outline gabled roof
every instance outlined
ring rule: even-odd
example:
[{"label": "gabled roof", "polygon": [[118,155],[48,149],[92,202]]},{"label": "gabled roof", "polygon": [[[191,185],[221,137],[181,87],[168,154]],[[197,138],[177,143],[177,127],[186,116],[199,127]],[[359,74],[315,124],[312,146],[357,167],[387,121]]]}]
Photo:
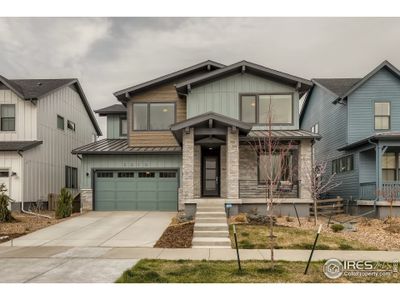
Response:
[{"label": "gabled roof", "polygon": [[72,150],[72,154],[89,154],[94,155],[98,154],[105,155],[115,155],[119,154],[123,155],[128,154],[177,154],[181,153],[181,147],[133,147],[129,146],[126,138],[124,139],[106,139],[100,140],[96,142],[88,144]]},{"label": "gabled roof", "polygon": [[243,60],[215,71],[202,75],[198,76],[180,83],[176,85],[177,91],[184,94],[187,94],[189,89],[206,83],[216,79],[240,72],[248,72],[263,77],[271,78],[288,84],[296,86],[300,83],[300,89],[304,91],[308,90],[312,86],[312,82],[306,79],[295,76],[275,70],[256,64],[249,62]]},{"label": "gabled roof", "polygon": [[73,78],[59,79],[8,79],[0,75],[0,82],[2,83],[11,90],[18,95],[21,99],[26,100],[38,100],[57,90],[68,86],[73,85],[80,96],[87,112],[98,135],[102,135],[102,133],[94,115],[88,101],[78,80]]},{"label": "gabled roof", "polygon": [[177,71],[154,79],[137,85],[132,86],[114,93],[118,100],[124,102],[127,100],[127,96],[134,93],[140,92],[149,88],[165,83],[169,82],[176,79],[196,72],[203,69],[208,71],[212,71],[226,66],[225,65],[209,60],[205,61],[187,68],[182,69]]},{"label": "gabled roof", "polygon": [[0,151],[25,151],[35,147],[43,143],[43,141],[1,141],[0,144]]},{"label": "gabled roof", "polygon": [[127,109],[124,105],[120,104],[115,104],[110,106],[96,110],[95,109],[95,113],[97,113],[101,116],[103,116],[113,114],[125,114],[127,113]]}]

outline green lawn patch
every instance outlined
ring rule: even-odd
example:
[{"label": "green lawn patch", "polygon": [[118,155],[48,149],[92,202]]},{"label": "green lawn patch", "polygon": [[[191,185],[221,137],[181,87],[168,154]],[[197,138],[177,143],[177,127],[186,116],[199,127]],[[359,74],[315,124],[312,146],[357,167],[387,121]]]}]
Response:
[{"label": "green lawn patch", "polygon": [[323,262],[313,262],[311,265],[307,275],[303,274],[306,264],[305,262],[295,262],[279,261],[275,263],[275,268],[271,269],[270,261],[242,261],[243,272],[238,271],[236,261],[199,261],[179,260],[175,261],[169,260],[145,260],[140,261],[132,268],[124,272],[116,282],[119,283],[314,283],[367,282],[400,282],[397,277],[365,277],[344,277],[334,280],[328,279],[324,274],[322,270]]},{"label": "green lawn patch", "polygon": [[[275,249],[311,249],[315,238],[316,232],[312,230],[307,229],[279,226],[274,226],[275,244]],[[248,249],[265,249],[269,247],[269,227],[265,225],[244,225],[236,225],[239,248]],[[320,236],[317,244],[316,249],[321,250],[378,250],[375,248],[357,241],[349,240],[331,233],[323,233]],[[230,234],[232,243],[232,247],[234,247],[234,242],[232,226],[230,226]]]}]

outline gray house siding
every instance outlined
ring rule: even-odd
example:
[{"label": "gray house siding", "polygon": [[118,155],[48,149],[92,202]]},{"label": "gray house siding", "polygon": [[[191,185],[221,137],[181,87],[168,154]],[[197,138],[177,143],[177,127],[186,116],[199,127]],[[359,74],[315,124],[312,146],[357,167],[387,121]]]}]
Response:
[{"label": "gray house siding", "polygon": [[316,85],[314,86],[312,94],[308,100],[308,104],[303,116],[301,124],[301,128],[305,130],[311,130],[312,126],[318,123],[319,133],[322,137],[321,141],[316,141],[314,148],[314,158],[316,162],[327,162],[327,174],[331,174],[332,170],[332,160],[354,153],[354,170],[349,172],[341,173],[337,174],[335,178],[340,184],[340,186],[330,191],[329,194],[337,195],[346,199],[358,197],[359,187],[358,168],[359,164],[357,152],[342,152],[335,150],[346,144],[347,138],[347,107],[341,104],[335,104],[331,103],[338,97],[326,89]]},{"label": "gray house siding", "polygon": [[120,119],[121,117],[125,117],[126,119],[126,115],[107,115],[107,138],[112,139],[117,139],[121,138],[122,139],[126,139],[127,137],[126,135],[122,136],[120,134]]},{"label": "gray house siding", "polygon": [[[212,82],[198,87],[193,88],[191,92],[187,96],[187,119],[210,111],[225,115],[239,120],[239,95],[246,93],[293,93],[293,114],[294,124],[290,126],[274,126],[274,129],[298,129],[299,125],[298,121],[299,101],[299,96],[294,87],[263,78],[253,75],[245,73],[246,74],[237,74],[224,78]],[[262,126],[257,126],[252,129],[262,129]]]},{"label": "gray house siding", "polygon": [[365,138],[374,134],[374,101],[391,101],[391,131],[400,131],[400,80],[391,73],[391,72],[384,68],[378,72],[350,95],[349,95],[347,103],[349,112],[348,117],[348,143],[352,143]]}]

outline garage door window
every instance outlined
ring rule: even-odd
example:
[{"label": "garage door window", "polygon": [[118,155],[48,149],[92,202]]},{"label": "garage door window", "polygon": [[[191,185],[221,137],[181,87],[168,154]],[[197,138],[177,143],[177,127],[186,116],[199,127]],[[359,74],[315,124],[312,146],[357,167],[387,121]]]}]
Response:
[{"label": "garage door window", "polygon": [[98,172],[97,175],[98,178],[113,178],[113,172]]},{"label": "garage door window", "polygon": [[118,172],[118,177],[121,178],[130,178],[134,177],[134,172]]},{"label": "garage door window", "polygon": [[160,178],[175,178],[176,176],[176,172],[160,172],[159,175]]},{"label": "garage door window", "polygon": [[138,174],[139,178],[154,178],[155,176],[155,172],[139,172]]}]

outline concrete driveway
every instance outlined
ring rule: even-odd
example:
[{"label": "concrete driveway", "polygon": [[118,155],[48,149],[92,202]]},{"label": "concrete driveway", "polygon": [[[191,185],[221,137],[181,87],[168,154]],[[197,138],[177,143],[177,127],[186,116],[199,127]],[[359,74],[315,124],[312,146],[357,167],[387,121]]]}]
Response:
[{"label": "concrete driveway", "polygon": [[[67,220],[16,239],[13,242],[14,246],[56,246],[79,247],[152,247],[156,242],[171,221],[171,218],[177,213],[171,212],[156,212],[138,211],[136,212],[92,212]],[[0,244],[0,246],[10,246],[11,242]]]}]

